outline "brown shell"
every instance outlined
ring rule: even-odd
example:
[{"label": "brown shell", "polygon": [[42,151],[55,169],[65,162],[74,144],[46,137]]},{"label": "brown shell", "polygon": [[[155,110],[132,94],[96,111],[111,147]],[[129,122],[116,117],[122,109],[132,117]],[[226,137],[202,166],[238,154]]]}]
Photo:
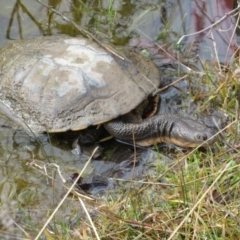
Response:
[{"label": "brown shell", "polygon": [[140,103],[150,94],[157,89],[160,79],[160,74],[155,64],[136,53],[128,52],[127,56],[124,60],[114,57],[93,41],[85,38],[75,38],[64,36],[54,36],[50,37],[41,37],[28,40],[16,41],[0,50],[0,104],[5,111],[11,116],[29,128],[34,132],[63,132],[69,130],[78,130],[86,128],[90,125],[94,125],[108,121],[128,112],[134,108]]}]

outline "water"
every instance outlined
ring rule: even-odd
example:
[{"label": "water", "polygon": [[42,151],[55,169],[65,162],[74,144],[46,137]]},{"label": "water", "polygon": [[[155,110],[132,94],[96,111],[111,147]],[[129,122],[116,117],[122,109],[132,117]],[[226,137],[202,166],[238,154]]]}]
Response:
[{"label": "water", "polygon": [[[72,174],[81,170],[86,162],[87,158],[74,155],[71,151],[71,145],[72,139],[53,139],[51,143],[46,135],[38,138],[31,136],[6,117],[5,113],[0,113],[0,120],[0,193],[2,206],[0,220],[3,220],[3,215],[25,223],[29,228],[41,220],[45,220],[48,210],[54,208],[66,191],[56,167],[50,164],[58,165],[64,178],[68,179]],[[188,28],[190,19],[194,17],[190,10],[188,1],[164,1],[156,0],[146,1],[142,0],[116,1],[105,0],[99,1],[86,1],[74,0],[72,7],[69,0],[49,0],[48,3],[66,16],[73,19],[79,25],[94,33],[101,41],[117,45],[126,45],[130,39],[137,38],[151,40],[161,39],[161,41],[170,45],[184,33],[179,30]],[[4,7],[0,8],[0,47],[16,39],[25,39],[43,35],[56,35],[67,34],[73,36],[81,35],[71,24],[66,22],[60,17],[54,14],[36,1],[30,0],[1,0]],[[160,156],[154,151],[150,149],[137,150],[138,161],[133,176],[132,171],[133,162],[135,158],[133,148],[112,141],[103,145],[105,150],[104,157],[93,160],[86,169],[85,175],[92,174],[114,178],[130,179],[146,173],[145,165],[156,164]],[[215,55],[209,50],[211,47],[207,37],[201,37],[205,40],[200,42],[200,55],[209,61]],[[72,216],[72,201],[66,200],[64,211],[58,212],[58,218]],[[220,51],[219,58],[223,61],[228,60],[233,50],[229,47],[227,55]],[[102,194],[107,188],[91,188],[91,194]],[[214,38],[219,39],[218,46],[222,46],[226,49],[228,45],[217,36]],[[180,24],[186,11],[187,18],[182,29]],[[22,235],[18,230],[9,228],[9,232]],[[25,214],[27,209],[31,224],[27,222]],[[162,155],[162,163],[166,163],[167,157]],[[182,86],[188,94],[188,89],[183,81]],[[194,27],[190,32],[198,30]],[[47,178],[45,174],[54,179]],[[204,28],[209,22],[204,23]],[[167,112],[168,107],[164,104]],[[235,44],[234,37],[232,45]],[[188,38],[189,42],[193,40]]]}]

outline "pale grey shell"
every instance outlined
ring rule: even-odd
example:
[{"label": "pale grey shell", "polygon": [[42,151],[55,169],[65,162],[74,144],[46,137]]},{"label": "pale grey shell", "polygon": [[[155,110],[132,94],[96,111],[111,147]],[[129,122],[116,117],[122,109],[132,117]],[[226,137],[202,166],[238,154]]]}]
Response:
[{"label": "pale grey shell", "polygon": [[0,50],[0,102],[2,107],[11,117],[15,118],[34,132],[61,132],[69,130],[78,130],[86,128],[90,125],[94,125],[108,121],[128,112],[134,108],[158,87],[160,79],[159,72],[155,65],[150,61],[135,53],[128,52],[126,60],[121,60],[109,54],[101,47],[91,40],[84,38],[75,38],[64,36],[55,36],[51,37],[42,37],[29,40],[16,41]]}]

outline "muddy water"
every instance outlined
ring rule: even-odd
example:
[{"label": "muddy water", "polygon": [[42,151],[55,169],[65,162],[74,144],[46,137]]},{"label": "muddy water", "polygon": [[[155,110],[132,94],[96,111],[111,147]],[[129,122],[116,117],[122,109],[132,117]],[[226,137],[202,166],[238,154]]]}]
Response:
[{"label": "muddy water", "polygon": [[[32,223],[36,223],[41,219],[45,219],[48,209],[54,208],[66,191],[55,166],[49,164],[55,164],[60,167],[63,178],[68,179],[70,175],[81,170],[88,158],[72,154],[71,145],[72,139],[59,139],[53,138],[51,143],[48,137],[43,135],[37,138],[31,136],[6,117],[5,113],[0,113],[0,198],[2,205],[0,217],[1,222],[4,215],[24,222],[24,214],[27,208]],[[45,2],[54,7],[60,12],[64,12],[67,17],[71,18],[83,27],[94,33],[100,39],[105,42],[109,42],[115,45],[126,45],[131,38],[151,39],[161,39],[161,42],[170,44],[175,42],[181,34],[179,23],[186,12],[188,17],[183,29],[189,29],[190,22],[197,22],[197,14],[190,9],[196,9],[196,3],[192,0],[192,8],[188,1],[173,1],[163,1],[157,0],[143,1],[111,1],[107,0],[97,1],[82,1],[74,0],[72,7],[69,0],[50,0]],[[25,39],[43,35],[56,35],[65,34],[76,36],[81,35],[71,24],[64,21],[58,16],[54,15],[43,6],[36,1],[30,0],[1,0],[3,7],[0,8],[0,47],[16,39]],[[137,150],[137,163],[133,175],[132,171],[134,152],[132,148],[112,141],[103,145],[105,154],[90,163],[84,175],[92,174],[103,176],[129,179],[146,173],[146,165],[156,164],[160,156],[151,148]],[[201,56],[209,60],[215,55],[210,52],[211,47],[207,41],[200,41]],[[235,43],[233,38],[233,48],[229,47],[227,55],[223,52],[218,57],[225,60],[232,54]],[[93,194],[101,193],[108,188],[104,186],[90,189]],[[219,46],[227,48],[227,43],[217,36],[215,38],[220,41]],[[183,82],[180,86],[187,95],[188,92],[187,83]],[[172,108],[167,106],[167,99],[162,112],[172,111]],[[65,217],[72,211],[65,208],[64,212],[58,213]],[[171,90],[172,98],[178,94],[181,98],[183,95]],[[200,30],[196,23],[190,32]],[[222,9],[229,10],[232,6],[226,4]],[[161,154],[162,163],[169,159]],[[210,21],[206,21],[201,27],[206,27]],[[54,179],[47,178],[44,174],[46,174]],[[13,229],[9,229],[10,233],[14,233]],[[110,187],[116,186],[111,182]],[[48,172],[43,172],[45,167]]]}]

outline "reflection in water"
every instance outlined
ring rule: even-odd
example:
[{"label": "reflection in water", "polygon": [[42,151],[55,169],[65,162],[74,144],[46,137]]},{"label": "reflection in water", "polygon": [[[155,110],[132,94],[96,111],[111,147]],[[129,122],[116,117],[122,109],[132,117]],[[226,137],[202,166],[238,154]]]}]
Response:
[{"label": "reflection in water", "polygon": [[[218,56],[222,62],[228,61],[233,56],[235,51],[237,47],[236,38],[234,32],[234,24],[235,26],[234,20],[229,17],[223,21],[216,27],[209,31],[196,35],[195,38],[198,42],[202,42],[206,40],[206,44],[209,48],[213,48],[216,43],[216,49]],[[189,33],[193,33],[201,30],[209,26],[223,17],[226,13],[230,12],[233,8],[233,0],[225,0],[221,1],[215,0],[209,1],[208,4],[205,2],[201,2],[194,0],[191,7],[191,27]]]},{"label": "reflection in water", "polygon": [[[185,0],[180,2],[182,4],[175,3],[169,13],[169,17],[171,21],[171,25],[174,33],[181,37],[182,35],[187,34],[191,34],[199,31],[208,27],[212,24],[216,22],[233,9],[233,0],[224,0],[220,1],[216,0],[209,1]],[[235,22],[232,16],[229,16],[215,27],[208,30],[192,36],[187,37],[187,42],[190,46],[194,43],[196,46],[197,44],[200,49],[195,53],[200,55],[203,59],[211,60],[212,59],[219,59],[223,63],[228,63],[233,55],[237,47],[235,32]]]},{"label": "reflection in water", "polygon": [[[68,142],[52,139],[51,145],[46,135],[35,138],[23,131],[18,129],[14,122],[10,124],[10,120],[3,115],[0,115],[0,135],[1,139],[0,146],[0,161],[1,165],[0,174],[0,192],[1,202],[6,204],[7,214],[17,221],[20,224],[26,224],[24,216],[27,209],[28,216],[31,220],[31,224],[35,225],[39,223],[39,218],[44,222],[47,218],[47,213],[50,209],[54,209],[61,200],[67,189],[65,187],[56,169],[47,163],[53,163],[60,167],[60,171],[67,181],[73,173],[80,172],[88,158],[74,155],[72,154]],[[103,145],[105,152],[102,156],[95,160],[92,160],[83,176],[83,187],[87,185],[87,192],[94,195],[100,195],[104,193],[109,189],[119,188],[119,184],[116,178],[123,179],[141,179],[151,168],[155,168],[156,161],[160,155],[150,149],[137,149],[136,156],[132,147],[116,144],[114,140]],[[63,207],[64,211],[59,211],[56,217],[60,219],[66,219],[67,216],[71,216],[69,220],[73,217],[72,211],[74,211],[72,198],[68,198],[64,203]],[[48,177],[45,176],[44,166],[46,166],[46,170]],[[128,182],[123,187],[129,187]],[[8,230],[14,233],[14,229]],[[81,214],[77,215],[80,219]],[[6,126],[11,125],[11,127]]]}]

